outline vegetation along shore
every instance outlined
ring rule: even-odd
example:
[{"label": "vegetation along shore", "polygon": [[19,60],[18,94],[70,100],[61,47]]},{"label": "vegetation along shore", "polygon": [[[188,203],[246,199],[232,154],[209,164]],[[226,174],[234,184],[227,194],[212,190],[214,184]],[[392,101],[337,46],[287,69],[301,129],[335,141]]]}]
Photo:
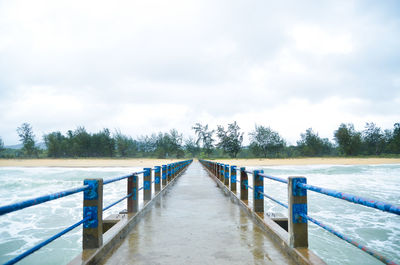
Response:
[{"label": "vegetation along shore", "polygon": [[[373,123],[366,123],[364,131],[355,131],[353,124],[341,124],[333,133],[333,143],[327,138],[322,138],[310,127],[302,134],[295,145],[289,145],[285,139],[276,131],[267,126],[255,125],[254,130],[246,133],[242,131],[235,120],[226,127],[219,125],[214,130],[206,124],[195,123],[192,128],[196,137],[185,137],[175,129],[134,138],[123,134],[118,130],[113,133],[106,128],[96,133],[90,133],[83,127],[67,131],[65,135],[59,131],[44,134],[42,144],[38,144],[31,125],[24,122],[16,131],[20,139],[21,145],[16,148],[6,147],[0,137],[0,158],[144,158],[175,159],[196,157],[213,159],[220,158],[288,158],[311,157],[362,157],[366,156],[381,157],[400,157],[400,123],[395,123],[393,129],[382,129]],[[243,145],[243,139],[248,136],[248,145]]]},{"label": "vegetation along shore", "polygon": [[[99,159],[92,159],[94,158],[85,159],[79,158],[81,159],[0,159],[0,167],[143,167],[166,164],[176,162],[176,159],[107,159],[103,158]],[[326,157],[322,158],[298,158],[276,159],[218,159],[217,161],[231,165],[244,166],[268,166],[291,165],[361,165],[366,164],[370,165],[379,164],[400,164],[400,158],[345,158]]]}]

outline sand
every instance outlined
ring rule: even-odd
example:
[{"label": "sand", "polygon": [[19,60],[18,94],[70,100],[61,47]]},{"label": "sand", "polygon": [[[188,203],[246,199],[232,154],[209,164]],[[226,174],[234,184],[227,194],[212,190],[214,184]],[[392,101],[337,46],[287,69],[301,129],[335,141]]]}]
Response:
[{"label": "sand", "polygon": [[[0,159],[0,167],[143,167],[167,164],[172,162],[181,161],[176,159],[93,159],[88,159]],[[400,164],[400,158],[294,158],[292,159],[222,159],[214,160],[225,164],[241,166],[262,166],[285,165],[357,165],[390,164]]]},{"label": "sand", "polygon": [[363,165],[386,164],[400,164],[400,158],[292,158],[294,159],[289,158],[287,159],[234,159],[226,160],[222,159],[217,161],[223,163],[233,165],[256,166],[264,166],[287,165]]},{"label": "sand", "polygon": [[162,165],[174,162],[181,161],[181,159],[177,160],[178,159],[97,159],[90,158],[86,159],[0,159],[0,167],[150,167],[158,165]]}]

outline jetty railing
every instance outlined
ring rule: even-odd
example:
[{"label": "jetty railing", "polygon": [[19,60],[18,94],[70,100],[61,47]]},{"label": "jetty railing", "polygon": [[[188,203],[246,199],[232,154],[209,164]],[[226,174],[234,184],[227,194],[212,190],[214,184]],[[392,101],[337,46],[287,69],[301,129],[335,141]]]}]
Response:
[{"label": "jetty railing", "polygon": [[[89,179],[85,179],[83,186],[73,188],[42,196],[6,205],[0,207],[0,216],[50,201],[58,199],[78,193],[83,192],[83,218],[79,221],[51,237],[41,242],[5,263],[6,265],[14,264],[79,226],[83,224],[82,249],[88,249],[99,248],[103,243],[103,212],[123,201],[127,198],[127,213],[137,213],[139,210],[139,191],[143,190],[143,199],[145,204],[152,199],[152,185],[154,182],[154,190],[156,194],[166,187],[168,183],[172,180],[191,164],[193,160],[186,160],[151,168],[145,168],[141,171],[135,172],[127,175],[104,180],[101,178]],[[111,183],[123,180],[127,178],[127,195],[117,200],[103,208],[103,187]],[[139,180],[139,175],[143,175],[143,186],[138,188]],[[161,168],[162,170],[162,178],[161,175]],[[154,169],[154,174],[151,173]]]},{"label": "jetty railing", "polygon": [[[236,193],[236,183],[240,183],[240,200],[244,201],[248,201],[248,189],[253,190],[253,211],[257,213],[264,213],[264,198],[269,199],[278,204],[288,209],[288,223],[289,245],[293,248],[308,248],[308,221],[313,223],[365,252],[384,263],[393,265],[398,264],[389,259],[376,251],[369,248],[357,242],[344,234],[337,231],[331,227],[309,216],[307,210],[307,190],[368,207],[395,214],[400,216],[400,206],[395,205],[334,190],[315,186],[307,184],[307,179],[304,177],[288,177],[287,179],[271,176],[264,173],[263,170],[256,170],[250,171],[243,167],[238,168],[234,165],[230,166],[226,164],[204,160],[200,160],[201,164],[207,168],[210,172],[228,188],[230,187],[231,192]],[[281,183],[286,184],[288,188],[288,204],[282,202],[268,195],[264,191],[264,178]],[[253,175],[253,187],[248,185],[248,174]],[[240,180],[237,179],[236,171],[240,171]]]}]

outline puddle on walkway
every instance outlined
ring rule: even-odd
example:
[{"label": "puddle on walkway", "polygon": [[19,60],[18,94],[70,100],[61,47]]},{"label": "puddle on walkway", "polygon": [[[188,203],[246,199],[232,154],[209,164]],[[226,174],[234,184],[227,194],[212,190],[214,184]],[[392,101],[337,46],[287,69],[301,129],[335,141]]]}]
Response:
[{"label": "puddle on walkway", "polygon": [[266,235],[247,215],[243,209],[231,202],[230,198],[221,191],[198,162],[194,162],[169,190],[138,223],[118,248],[113,250],[102,264],[295,264],[288,260]]}]

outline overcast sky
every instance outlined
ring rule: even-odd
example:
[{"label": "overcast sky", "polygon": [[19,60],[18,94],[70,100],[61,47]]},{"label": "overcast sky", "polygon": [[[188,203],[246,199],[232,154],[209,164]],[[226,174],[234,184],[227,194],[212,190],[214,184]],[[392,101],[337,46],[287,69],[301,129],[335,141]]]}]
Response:
[{"label": "overcast sky", "polygon": [[42,141],[42,134],[54,131],[64,132],[84,125],[89,132],[96,132],[106,127],[134,137],[175,128],[188,136],[193,134],[191,128],[197,121],[215,128],[217,124],[225,125],[235,120],[246,133],[254,129],[255,124],[268,126],[277,131],[290,143],[294,143],[307,128],[312,127],[320,136],[332,139],[334,130],[342,123],[353,123],[358,131],[364,129],[365,122],[374,122],[382,128],[393,128],[393,124],[400,121],[400,1],[337,0],[328,1],[178,0],[113,1],[37,0],[24,0],[16,1],[0,0],[0,136],[6,145],[19,143],[16,128],[26,121],[32,125],[38,141]]}]

